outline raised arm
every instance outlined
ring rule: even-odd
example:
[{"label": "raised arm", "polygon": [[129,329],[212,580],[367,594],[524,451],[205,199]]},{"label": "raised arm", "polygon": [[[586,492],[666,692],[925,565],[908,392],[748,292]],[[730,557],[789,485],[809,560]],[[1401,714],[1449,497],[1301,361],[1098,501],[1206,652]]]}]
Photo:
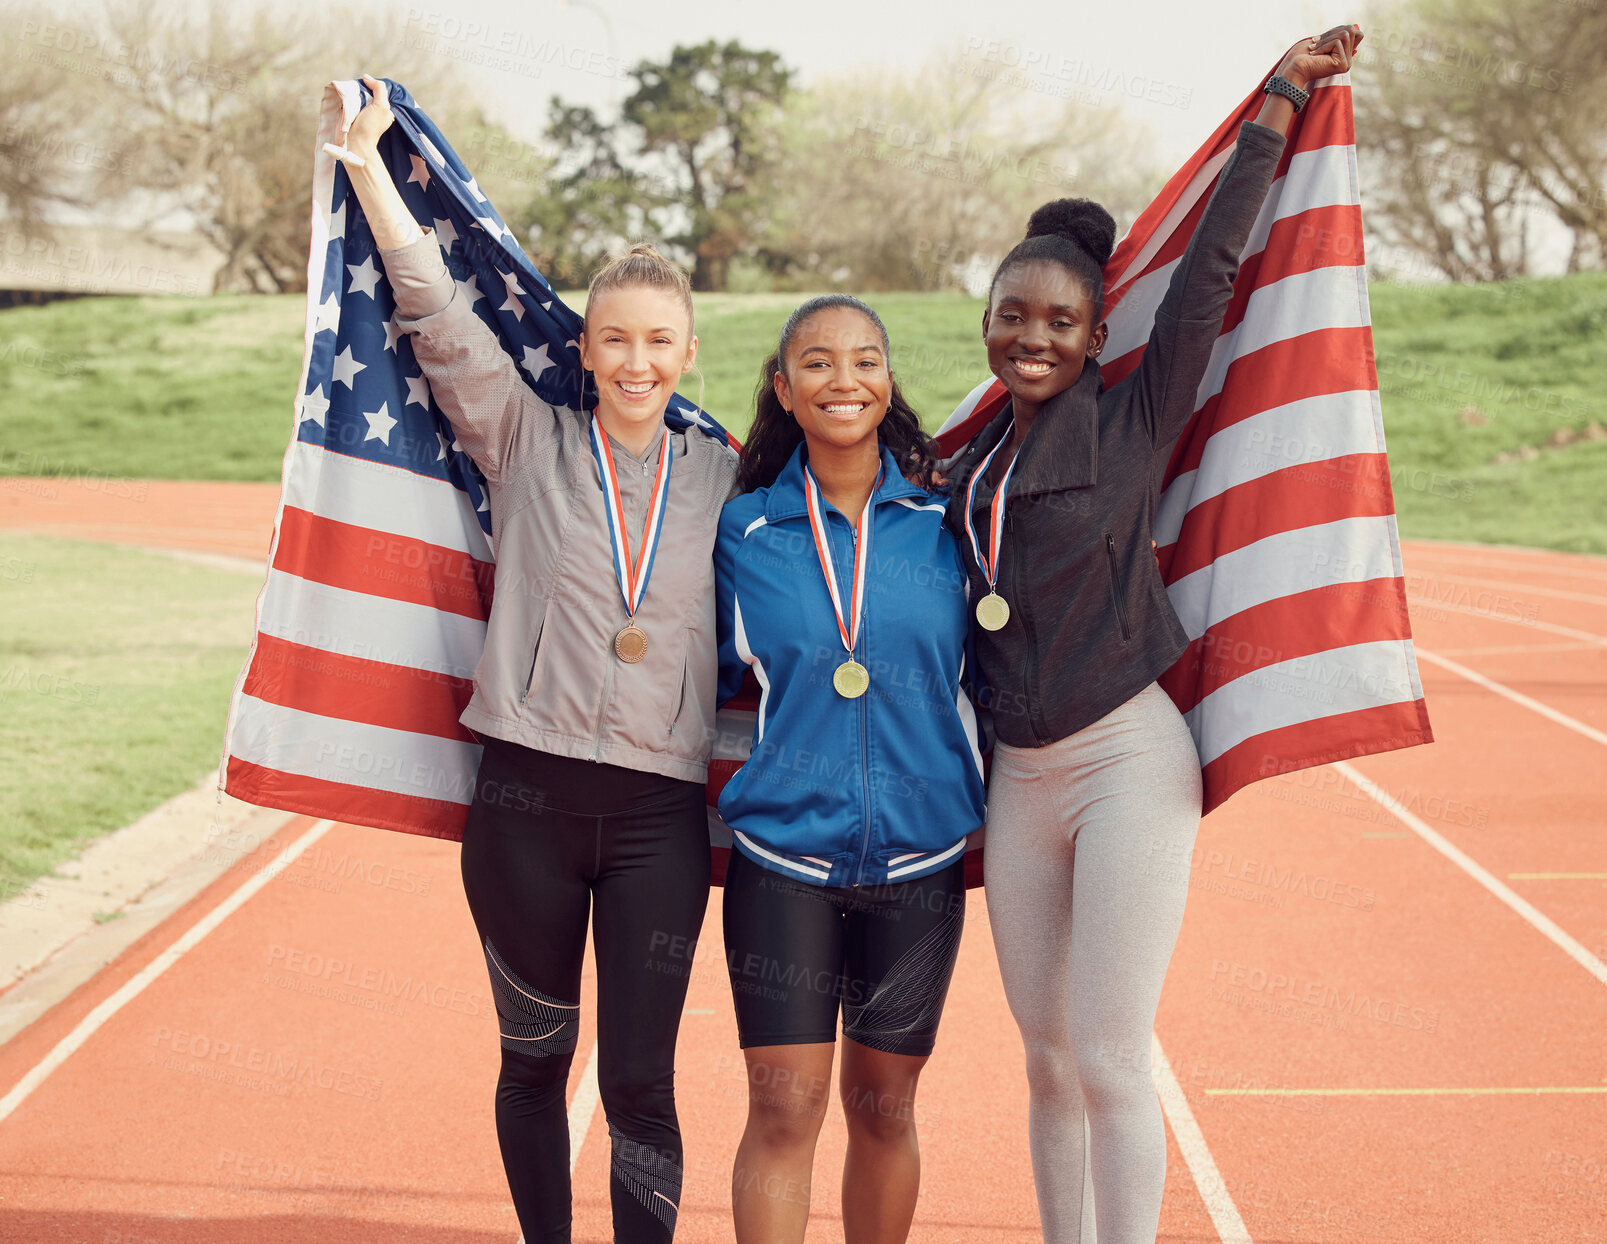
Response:
[{"label": "raised arm", "polygon": [[542,440],[555,439],[557,413],[537,396],[488,326],[474,313],[444,263],[434,230],[422,229],[412,217],[378,151],[378,140],[394,121],[385,84],[365,75],[363,79],[373,96],[350,125],[344,145],[366,161],[362,168],[347,165],[347,172],[374,237],[396,302],[396,324],[411,335],[414,355],[428,381],[433,399],[446,417],[463,448],[490,482],[499,483],[516,442],[538,449]]},{"label": "raised arm", "polygon": [[[1133,378],[1133,401],[1157,452],[1168,453],[1193,412],[1195,398],[1232,296],[1240,256],[1270,188],[1294,108],[1283,95],[1268,94],[1255,120],[1242,123],[1236,147],[1220,173],[1210,199],[1156,313],[1154,327]],[[1359,26],[1336,27],[1318,38],[1303,40],[1284,57],[1277,74],[1304,91],[1315,79],[1346,71],[1362,35]]]}]

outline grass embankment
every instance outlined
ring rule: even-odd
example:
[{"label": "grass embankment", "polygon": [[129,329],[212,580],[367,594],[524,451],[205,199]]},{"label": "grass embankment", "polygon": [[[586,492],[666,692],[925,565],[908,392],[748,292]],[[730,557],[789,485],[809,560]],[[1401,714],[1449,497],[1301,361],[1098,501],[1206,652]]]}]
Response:
[{"label": "grass embankment", "polygon": [[250,640],[253,602],[261,579],[105,545],[0,532],[0,902],[81,849],[88,841],[128,823],[199,780],[218,761],[228,698]]},{"label": "grass embankment", "polygon": [[[1607,423],[1607,273],[1477,286],[1372,286],[1372,301],[1384,412],[1402,530],[1405,535],[1530,544],[1607,554],[1607,442],[1585,440],[1545,449],[1549,439],[1583,435],[1592,423]],[[302,298],[228,296],[198,301],[155,298],[89,299],[7,311],[0,320],[0,382],[9,396],[0,418],[0,474],[104,473],[122,477],[277,480],[302,350]],[[896,367],[908,396],[932,428],[986,372],[978,338],[981,303],[958,295],[886,294],[874,299],[893,336]],[[697,300],[705,406],[740,436],[747,426],[758,368],[797,297],[790,295],[703,295]],[[695,399],[699,391],[695,375],[682,388]]]}]

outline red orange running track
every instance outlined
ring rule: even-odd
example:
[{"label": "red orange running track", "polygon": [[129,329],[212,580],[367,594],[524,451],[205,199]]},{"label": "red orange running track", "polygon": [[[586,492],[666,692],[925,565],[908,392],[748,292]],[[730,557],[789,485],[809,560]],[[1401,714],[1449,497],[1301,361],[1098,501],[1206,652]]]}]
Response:
[{"label": "red orange running track", "polygon": [[[1274,779],[1242,793],[1202,824],[1185,927],[1168,979],[1156,1031],[1221,1182],[1205,1181],[1214,1219],[1171,1130],[1161,1240],[1212,1242],[1235,1213],[1252,1241],[1588,1241],[1607,1235],[1607,981],[1337,769]],[[517,1238],[490,1121],[496,1026],[450,843],[334,825],[84,1041],[0,1126],[0,1239],[51,1241],[504,1241]],[[1607,797],[1600,781],[1607,719],[1607,559],[1412,543],[1406,561],[1437,744],[1355,762],[1351,770],[1389,793],[1417,823],[1540,913],[1591,962],[1607,958]],[[959,972],[921,1098],[924,1182],[914,1241],[1030,1241],[1038,1238],[1025,1135],[1026,1099],[1020,1047],[1000,990],[981,895],[974,892]],[[717,891],[695,965],[677,1070],[689,1162],[679,1240],[730,1240],[727,1181],[746,1100],[720,946]],[[214,485],[178,485],[188,506],[217,503],[216,522],[175,522],[169,486],[152,484],[142,500],[103,497],[104,511],[43,516],[0,480],[0,524],[260,558],[273,501]],[[0,1050],[0,1094],[10,1090],[95,1008],[314,824],[298,817],[82,989]],[[591,1115],[576,1167],[576,1241],[607,1240],[607,1135],[597,1111]],[[841,1240],[836,1198],[844,1131],[834,1114],[817,1163],[811,1240]],[[585,1104],[586,1027],[573,1078]]]}]

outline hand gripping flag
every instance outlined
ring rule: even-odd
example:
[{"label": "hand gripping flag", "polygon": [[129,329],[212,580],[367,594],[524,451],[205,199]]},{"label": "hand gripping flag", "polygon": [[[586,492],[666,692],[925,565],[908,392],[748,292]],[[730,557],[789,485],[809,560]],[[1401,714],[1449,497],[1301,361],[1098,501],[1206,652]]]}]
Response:
[{"label": "hand gripping flag", "polygon": [[[1236,284],[1195,408],[1165,471],[1155,522],[1159,561],[1170,598],[1191,643],[1160,681],[1188,720],[1202,763],[1206,812],[1249,783],[1274,774],[1432,740],[1411,638],[1369,320],[1350,82],[1346,74],[1316,82],[1308,106],[1293,118],[1279,170],[1243,254]],[[1144,351],[1158,307],[1244,120],[1253,118],[1263,100],[1259,88],[1221,126],[1137,219],[1105,267],[1109,333],[1101,371],[1108,386],[1130,374]],[[939,431],[943,453],[952,455],[1003,408],[1008,395],[996,379],[974,389]]]},{"label": "hand gripping flag", "polygon": [[[494,582],[485,479],[457,444],[394,317],[395,306],[376,248],[343,168],[321,147],[339,141],[369,95],[360,83],[343,80],[325,88],[317,137],[303,363],[264,588],[257,599],[254,642],[231,699],[219,787],[250,803],[353,823],[459,840],[474,786],[481,747],[458,719],[472,692],[472,674],[483,647]],[[395,123],[381,141],[381,155],[415,220],[434,228],[459,289],[548,404],[578,408],[584,401],[576,340],[583,319],[554,295],[440,131],[402,87],[388,83]],[[677,430],[692,426],[730,443],[726,433],[694,406],[675,397],[664,421]]]}]

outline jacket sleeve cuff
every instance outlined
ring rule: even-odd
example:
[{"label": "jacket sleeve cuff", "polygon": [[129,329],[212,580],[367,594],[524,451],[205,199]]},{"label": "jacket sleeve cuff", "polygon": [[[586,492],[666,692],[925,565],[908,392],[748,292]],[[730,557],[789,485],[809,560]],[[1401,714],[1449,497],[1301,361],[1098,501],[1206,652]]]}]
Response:
[{"label": "jacket sleeve cuff", "polygon": [[414,322],[438,312],[447,306],[455,292],[455,283],[442,258],[437,237],[433,229],[426,229],[419,238],[403,246],[379,251],[396,301],[398,325],[405,331],[417,331]]},{"label": "jacket sleeve cuff", "polygon": [[1287,136],[1274,129],[1247,118],[1241,122],[1238,139],[1240,145],[1259,146],[1272,153],[1281,154],[1287,140]]}]

